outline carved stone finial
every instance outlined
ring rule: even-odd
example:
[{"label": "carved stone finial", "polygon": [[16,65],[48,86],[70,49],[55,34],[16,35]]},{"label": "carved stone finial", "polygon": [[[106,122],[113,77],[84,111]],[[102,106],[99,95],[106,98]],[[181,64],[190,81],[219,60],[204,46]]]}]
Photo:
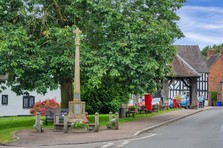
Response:
[{"label": "carved stone finial", "polygon": [[76,38],[79,38],[79,36],[81,33],[80,29],[78,28],[77,28],[73,31],[76,35]]}]

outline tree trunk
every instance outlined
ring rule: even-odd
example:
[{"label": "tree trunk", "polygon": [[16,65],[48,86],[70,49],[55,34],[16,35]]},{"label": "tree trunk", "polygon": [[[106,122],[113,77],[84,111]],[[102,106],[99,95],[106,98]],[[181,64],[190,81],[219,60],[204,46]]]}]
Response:
[{"label": "tree trunk", "polygon": [[66,79],[68,80],[64,80],[61,84],[61,108],[68,108],[69,101],[72,101],[73,99],[73,93],[72,80],[70,79]]}]

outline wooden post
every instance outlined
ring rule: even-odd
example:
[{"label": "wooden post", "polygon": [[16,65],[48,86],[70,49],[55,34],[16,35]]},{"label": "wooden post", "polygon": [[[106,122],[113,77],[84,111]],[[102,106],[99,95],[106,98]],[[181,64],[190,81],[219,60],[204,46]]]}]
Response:
[{"label": "wooden post", "polygon": [[161,92],[163,99],[163,103],[166,103],[168,107],[169,105],[169,97],[168,99],[169,93],[169,87],[168,80],[163,80],[163,90],[162,88]]},{"label": "wooden post", "polygon": [[115,114],[115,130],[118,130],[119,128],[119,115],[117,111]]},{"label": "wooden post", "polygon": [[99,130],[99,113],[96,112],[95,115],[95,130],[93,131],[98,132]]},{"label": "wooden post", "polygon": [[197,109],[198,105],[197,94],[197,78],[191,78],[191,89],[192,103],[191,101],[192,105],[191,103],[191,108]]},{"label": "wooden post", "polygon": [[113,121],[112,120],[112,112],[110,110],[109,115],[109,122]]},{"label": "wooden post", "polygon": [[65,113],[64,116],[64,133],[68,133],[68,124],[67,117],[67,113]]},{"label": "wooden post", "polygon": [[56,113],[55,119],[55,123],[56,125],[59,124],[59,113]]},{"label": "wooden post", "polygon": [[37,132],[39,132],[40,134],[41,130],[42,132],[41,127],[40,114],[38,111],[36,114],[36,127],[35,127]]}]

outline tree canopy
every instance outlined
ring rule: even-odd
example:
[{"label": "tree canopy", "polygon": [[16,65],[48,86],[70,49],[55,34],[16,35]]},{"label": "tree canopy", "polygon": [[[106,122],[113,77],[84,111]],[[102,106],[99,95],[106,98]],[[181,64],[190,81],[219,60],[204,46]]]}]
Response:
[{"label": "tree canopy", "polygon": [[160,83],[170,71],[169,65],[175,55],[175,48],[172,44],[175,40],[182,37],[182,33],[175,22],[180,19],[176,14],[176,10],[181,8],[185,0],[173,0],[169,1],[157,0],[51,0],[47,1],[43,0],[0,0],[0,36],[0,70],[4,73],[8,73],[9,77],[7,83],[16,93],[21,94],[29,90],[35,90],[40,93],[45,93],[47,88],[54,89],[59,86],[61,88],[62,102],[62,107],[67,107],[68,100],[72,100],[73,96],[73,90],[72,86],[74,75],[74,37],[73,30],[78,26],[82,32],[81,39],[80,61],[81,63],[81,93],[82,97],[87,103],[96,100],[100,101],[103,107],[104,102],[116,104],[122,102],[126,102],[128,95],[132,93],[154,92],[160,85]]},{"label": "tree canopy", "polygon": [[202,51],[201,51],[204,56],[207,56],[208,50],[212,48],[215,50],[215,54],[219,54],[221,48],[223,48],[223,44],[216,45],[216,44],[212,46],[207,46],[202,49]]}]

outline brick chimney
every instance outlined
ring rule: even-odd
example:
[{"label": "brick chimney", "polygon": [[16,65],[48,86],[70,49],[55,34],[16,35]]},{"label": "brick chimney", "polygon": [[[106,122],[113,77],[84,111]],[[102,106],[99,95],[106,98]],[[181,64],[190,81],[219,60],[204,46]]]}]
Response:
[{"label": "brick chimney", "polygon": [[[212,48],[210,49],[209,49],[207,54],[207,58],[209,58],[214,55],[214,51],[215,52],[213,48]],[[222,51],[222,53],[223,53],[223,52]]]}]

